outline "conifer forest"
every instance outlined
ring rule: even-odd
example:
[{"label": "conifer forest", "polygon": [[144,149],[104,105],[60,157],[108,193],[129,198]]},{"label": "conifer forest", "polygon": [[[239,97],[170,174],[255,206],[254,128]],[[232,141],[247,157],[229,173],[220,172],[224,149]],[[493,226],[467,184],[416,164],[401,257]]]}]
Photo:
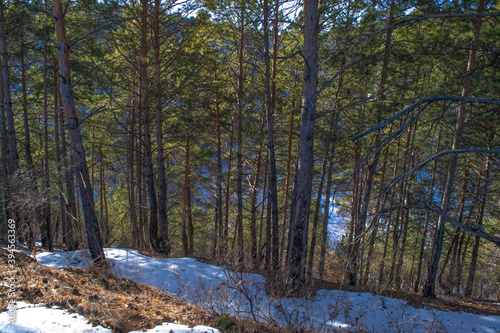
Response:
[{"label": "conifer forest", "polygon": [[105,266],[105,248],[129,248],[164,257],[197,257],[241,271],[278,273],[295,292],[322,281],[379,290],[412,292],[430,298],[438,296],[500,300],[500,3],[495,0],[342,0],[162,0],[0,1],[0,120],[1,152],[0,243],[6,244],[10,219],[17,221],[16,243],[49,251],[89,249],[94,266]]}]

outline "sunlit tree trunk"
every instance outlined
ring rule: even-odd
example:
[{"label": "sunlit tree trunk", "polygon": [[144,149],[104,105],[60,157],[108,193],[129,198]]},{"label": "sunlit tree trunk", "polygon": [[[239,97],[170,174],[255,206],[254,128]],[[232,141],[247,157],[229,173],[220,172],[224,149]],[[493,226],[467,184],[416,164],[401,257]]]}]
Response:
[{"label": "sunlit tree trunk", "polygon": [[304,57],[305,61],[303,85],[303,96],[301,116],[301,125],[299,137],[298,159],[291,208],[291,215],[286,267],[289,276],[297,288],[306,282],[306,270],[309,218],[311,200],[313,167],[314,127],[316,115],[316,111],[318,76],[318,45],[319,21],[318,0],[304,0]]},{"label": "sunlit tree trunk", "polygon": [[71,82],[71,77],[69,55],[69,47],[66,40],[66,30],[63,5],[61,0],[53,0],[54,19],[57,38],[57,45],[59,57],[60,81],[63,104],[67,117],[67,125],[71,139],[73,149],[76,168],[79,187],[82,200],[82,206],[85,218],[88,244],[94,264],[99,265],[103,264],[105,260],[98,222],[96,214],[92,189],[92,184],[90,184],[89,174],[77,115],[73,95],[73,90]]}]

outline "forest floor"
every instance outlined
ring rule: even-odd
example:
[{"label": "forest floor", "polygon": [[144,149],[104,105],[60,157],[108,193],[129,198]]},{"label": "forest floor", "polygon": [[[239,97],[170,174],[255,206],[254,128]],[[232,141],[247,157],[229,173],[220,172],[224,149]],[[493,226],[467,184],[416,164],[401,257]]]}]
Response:
[{"label": "forest floor", "polygon": [[[452,298],[445,299],[440,297],[434,298],[425,298],[420,294],[412,292],[393,290],[388,289],[378,293],[378,295],[399,299],[405,301],[410,305],[417,308],[427,307],[443,311],[463,312],[467,313],[500,316],[500,303],[484,300]],[[351,286],[338,283],[334,283],[325,281],[316,282],[315,289],[318,290],[322,289],[331,290],[337,289],[354,292],[363,292],[376,293],[369,288],[361,286]]]},{"label": "forest floor", "polygon": [[[440,297],[434,298],[425,298],[419,293],[408,291],[388,289],[378,292],[366,286],[352,286],[345,284],[323,280],[315,280],[312,292],[314,294],[319,290],[340,290],[352,292],[363,292],[375,294],[391,298],[399,299],[416,308],[428,307],[442,311],[449,311],[488,315],[500,316],[500,302],[496,302],[489,300],[482,300],[478,299],[450,297],[446,298]],[[274,279],[271,272],[260,269],[252,269],[245,272],[253,274],[258,274],[264,276],[268,282]],[[165,256],[146,251],[140,251],[141,254],[159,259],[168,259]],[[199,261],[215,265],[216,263],[207,258],[197,258]]]},{"label": "forest floor", "polygon": [[[164,322],[180,323],[192,327],[199,325],[203,325],[215,327],[218,318],[206,310],[181,301],[155,288],[134,282],[128,279],[115,277],[109,271],[93,269],[68,268],[58,269],[44,266],[28,255],[16,252],[15,256],[16,274],[17,281],[16,300],[32,304],[42,304],[48,307],[55,307],[67,310],[71,313],[78,313],[87,319],[90,323],[108,328],[117,333],[151,329],[160,325]],[[0,248],[0,313],[7,310],[8,294],[8,252]],[[227,317],[222,324],[237,327],[243,332],[275,332],[272,328],[259,324]]]},{"label": "forest floor", "polygon": [[[133,330],[150,329],[159,325],[163,322],[174,322],[190,326],[205,325],[219,328],[221,332],[226,332],[229,327],[236,328],[241,332],[285,332],[289,330],[279,326],[275,322],[272,326],[258,323],[252,320],[244,320],[226,316],[215,316],[214,312],[179,300],[155,288],[124,278],[119,278],[108,271],[92,269],[70,268],[53,268],[40,264],[34,259],[22,253],[16,253],[17,282],[16,299],[32,304],[43,304],[49,307],[55,306],[83,316],[91,323],[109,328],[114,332],[129,332]],[[444,299],[442,298],[428,299],[414,293],[386,290],[378,295],[400,300],[417,309],[431,309],[500,317],[500,305],[478,300]],[[180,277],[183,271],[192,277],[192,269],[206,273],[206,281],[210,281],[210,274],[220,274],[218,266],[201,266],[191,261],[180,262],[173,258],[170,268],[158,271],[148,266],[149,258],[146,253],[140,253],[140,257],[134,256],[132,252],[125,252],[130,259],[139,260],[143,263],[135,262],[134,267],[143,266],[136,272],[131,272],[130,267],[125,270],[133,275],[138,273],[142,276],[156,276],[150,280],[146,280],[147,284],[159,282],[162,274],[176,274]],[[0,313],[7,310],[7,284],[8,276],[7,251],[0,249],[0,305]],[[324,293],[320,290],[340,290],[355,293],[373,293],[368,288],[346,286],[341,284],[322,281],[316,283],[312,295]],[[123,250],[110,251],[109,259],[121,262],[125,259]],[[181,285],[179,280],[170,286],[171,291],[187,288],[193,289],[192,285],[186,286]],[[56,259],[48,252],[46,259],[55,262],[59,260],[69,263],[67,257]],[[76,257],[71,257],[71,265],[80,265]],[[273,278],[262,272],[251,272],[263,275],[269,280]],[[358,307],[351,301],[350,305],[351,309]],[[163,257],[153,256],[157,260],[163,261]],[[43,255],[38,258],[44,262]],[[207,262],[199,258],[198,262]],[[197,290],[195,296],[200,296]],[[325,297],[331,298],[331,293]]]}]

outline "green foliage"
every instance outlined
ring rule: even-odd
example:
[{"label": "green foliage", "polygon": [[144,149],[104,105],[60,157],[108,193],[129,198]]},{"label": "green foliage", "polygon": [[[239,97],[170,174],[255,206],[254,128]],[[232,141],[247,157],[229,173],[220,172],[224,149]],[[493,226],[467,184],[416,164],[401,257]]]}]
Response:
[{"label": "green foliage", "polygon": [[218,316],[217,316],[214,321],[215,327],[217,327],[217,328],[225,331],[230,332],[236,329],[236,324],[232,318],[232,317],[227,314],[223,314]]},{"label": "green foliage", "polygon": [[[432,103],[385,127],[380,134],[367,136],[361,140],[359,161],[355,161],[356,146],[349,137],[376,125],[379,110],[382,121],[427,96],[461,95],[469,57],[473,18],[453,17],[400,22],[432,13],[470,13],[476,10],[474,1],[451,2],[441,6],[431,1],[395,1],[394,20],[390,46],[386,42],[390,2],[328,1],[322,3],[321,32],[319,38],[320,85],[315,132],[313,193],[317,190],[325,157],[333,162],[332,196],[347,225],[365,191],[369,166],[373,161],[376,135],[382,138],[381,154],[372,182],[373,189],[368,205],[367,233],[363,235],[364,258],[373,264],[368,283],[377,283],[378,266],[387,261],[383,273],[390,273],[391,250],[395,255],[405,250],[401,276],[407,287],[414,282],[421,241],[427,218],[428,228],[424,244],[424,263],[428,259],[437,216],[428,217],[424,208],[438,206],[442,196],[449,156],[428,164],[387,191],[392,181],[435,154],[452,148],[458,103]],[[185,147],[188,133],[191,145],[191,191],[195,255],[210,256],[214,242],[217,165],[216,108],[220,110],[223,186],[223,215],[228,217],[228,237],[235,240],[236,124],[238,49],[243,37],[244,102],[243,136],[244,184],[244,238],[246,251],[251,241],[250,229],[251,195],[260,156],[259,182],[257,190],[257,232],[261,246],[259,256],[263,257],[266,227],[264,180],[266,152],[264,83],[262,7],[260,2],[218,1],[209,0],[179,8],[163,1],[160,13],[160,62],[164,150],[167,162],[169,234],[176,255],[181,247],[184,192]],[[128,246],[132,237],[131,221],[133,206],[143,228],[147,229],[147,212],[143,168],[138,160],[144,158],[143,125],[139,80],[141,5],[136,1],[79,1],[69,3],[66,16],[76,104],[93,186],[96,212],[105,216],[111,227],[113,245]],[[56,72],[56,50],[53,24],[42,1],[13,1],[7,3],[7,42],[10,59],[15,122],[22,170],[26,169],[23,145],[25,141],[20,68],[21,57],[26,58],[27,74],[28,123],[32,134],[31,147],[37,176],[45,170],[43,133],[46,124],[50,143],[55,142]],[[300,25],[304,23],[301,8],[281,6],[279,14],[271,10],[271,25],[279,17],[276,89],[275,133],[280,223],[288,223],[289,207],[284,206],[285,192],[291,196],[301,110],[304,39]],[[449,215],[470,225],[477,224],[481,187],[485,180],[486,157],[478,154],[460,155]],[[470,96],[497,98],[500,88],[499,27],[492,18],[484,18]],[[500,118],[497,106],[470,103],[464,126],[463,148],[498,147]],[[498,234],[500,224],[498,166],[495,155],[489,175],[483,226],[490,234]],[[154,82],[155,60],[152,32],[147,35],[147,100],[149,104],[155,182],[158,177]],[[488,290],[498,287],[498,262],[484,254],[493,252],[492,246],[482,241],[477,274],[488,273],[481,283]],[[58,222],[60,210],[58,178],[58,163],[56,149],[51,145],[49,150],[50,198],[54,222]],[[390,211],[381,212],[372,257],[367,259],[369,236],[375,225],[371,223],[384,198]],[[474,240],[466,244],[468,235],[462,243],[462,285],[466,279]],[[335,248],[344,268],[350,256],[346,234]],[[447,224],[443,253],[455,251],[454,228]],[[44,83],[43,38],[47,39],[48,80]],[[333,124],[331,155],[325,156],[332,115],[336,114]],[[45,85],[47,89],[48,125],[43,122]],[[396,131],[418,112],[420,117],[403,131]],[[230,330],[230,317],[221,316],[221,328]],[[152,31],[153,7],[152,1],[148,13],[148,31]],[[381,88],[381,79],[387,53],[386,81]],[[102,189],[106,189],[107,209],[101,203]],[[462,187],[466,193],[462,213],[460,207]],[[358,193],[361,197],[355,195],[354,174],[358,177]],[[287,170],[290,165],[290,185],[286,188]],[[292,139],[290,161],[288,157],[290,130]],[[491,3],[490,11],[498,10],[498,3]],[[407,240],[403,248],[401,239],[406,232]],[[397,207],[408,205],[409,196],[412,209]],[[241,15],[242,6],[246,17],[243,22]],[[102,165],[104,182],[99,178]],[[229,188],[229,202],[224,198]]]}]

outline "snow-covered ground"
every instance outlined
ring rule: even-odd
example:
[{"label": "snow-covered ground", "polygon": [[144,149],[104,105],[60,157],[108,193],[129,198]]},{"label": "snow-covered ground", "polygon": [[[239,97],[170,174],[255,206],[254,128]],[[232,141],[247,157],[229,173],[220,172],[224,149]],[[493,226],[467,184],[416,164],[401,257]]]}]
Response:
[{"label": "snow-covered ground", "polygon": [[[347,331],[390,332],[476,332],[493,333],[500,332],[500,316],[491,316],[442,311],[428,308],[415,308],[400,300],[366,293],[350,292],[335,290],[320,290],[313,298],[289,298],[283,299],[266,295],[264,290],[265,279],[260,275],[234,273],[225,268],[200,262],[193,258],[155,259],[139,254],[137,250],[119,249],[106,249],[107,260],[112,264],[114,273],[118,276],[156,287],[179,298],[208,308],[220,314],[226,313],[235,316],[254,319],[264,322],[273,322],[296,329],[304,327],[320,332],[341,329]],[[43,253],[37,255],[38,262],[51,267],[87,268],[90,261],[86,251]],[[25,323],[19,320],[20,326]],[[4,331],[0,325],[0,333]],[[0,322],[6,320],[0,317]],[[39,332],[53,332],[49,330]]]},{"label": "snow-covered ground", "polygon": [[[0,332],[3,333],[98,333],[111,333],[112,331],[101,326],[91,326],[83,316],[76,313],[70,313],[65,310],[30,304],[23,302],[18,302],[16,308],[16,318],[14,323],[10,323],[8,312],[0,313]],[[156,332],[161,333],[220,333],[217,329],[204,326],[198,326],[191,328],[185,325],[170,323],[163,323],[163,325],[146,331],[152,333]],[[138,330],[130,333],[140,333]]]}]

